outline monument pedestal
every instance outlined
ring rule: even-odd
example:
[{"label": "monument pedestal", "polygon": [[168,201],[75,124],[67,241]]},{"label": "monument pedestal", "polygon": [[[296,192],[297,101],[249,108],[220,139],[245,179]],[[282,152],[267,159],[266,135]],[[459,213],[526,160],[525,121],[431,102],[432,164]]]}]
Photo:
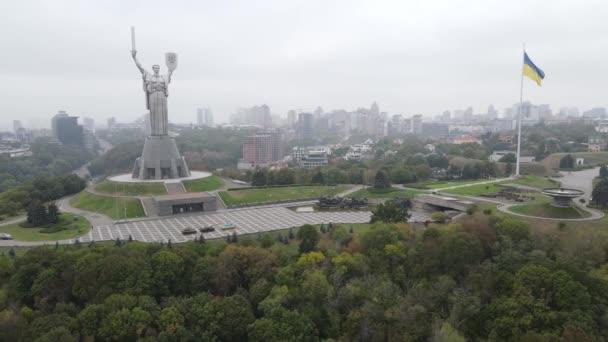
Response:
[{"label": "monument pedestal", "polygon": [[191,175],[184,158],[180,154],[174,139],[166,134],[161,136],[152,136],[146,137],[141,157],[137,158],[134,164],[132,175],[133,178],[142,179],[168,179],[186,177]]}]

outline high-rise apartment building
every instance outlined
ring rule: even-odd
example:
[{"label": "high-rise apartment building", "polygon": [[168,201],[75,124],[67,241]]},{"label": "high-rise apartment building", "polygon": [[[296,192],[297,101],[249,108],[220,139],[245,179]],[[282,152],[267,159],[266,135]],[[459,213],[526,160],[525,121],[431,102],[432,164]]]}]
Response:
[{"label": "high-rise apartment building", "polygon": [[260,106],[256,106],[249,108],[241,108],[236,112],[232,114],[230,120],[232,124],[239,125],[251,125],[258,126],[262,128],[272,128],[272,119],[269,106],[265,105]]},{"label": "high-rise apartment building", "polygon": [[411,125],[411,132],[416,135],[421,135],[423,134],[422,115],[414,115],[411,119],[412,124]]},{"label": "high-rise apartment building", "polygon": [[260,166],[264,167],[271,163],[279,160],[282,158],[281,149],[281,133],[278,131],[262,131],[255,134],[247,136],[244,138],[242,150],[243,152],[243,158],[239,162],[239,168],[246,169],[255,168],[256,166]]},{"label": "high-rise apartment building", "polygon": [[13,132],[16,134],[23,126],[20,120],[13,120]]},{"label": "high-rise apartment building", "polygon": [[295,126],[297,118],[297,114],[295,110],[289,110],[287,114],[287,125],[289,128],[293,128]]},{"label": "high-rise apartment building", "polygon": [[84,129],[90,131],[90,132],[94,132],[95,130],[95,120],[92,118],[88,117],[84,117],[83,120],[83,125]]},{"label": "high-rise apartment building", "polygon": [[208,127],[212,127],[214,122],[213,119],[213,114],[210,108],[206,107],[207,108],[197,108],[197,122],[198,126],[203,127],[203,126]]},{"label": "high-rise apartment building", "polygon": [[116,126],[117,122],[116,118],[115,117],[111,117],[107,119],[107,126],[108,130],[111,130]]},{"label": "high-rise apartment building", "polygon": [[298,115],[297,132],[297,138],[303,141],[310,141],[314,139],[314,125],[313,114],[309,113],[301,113]]}]

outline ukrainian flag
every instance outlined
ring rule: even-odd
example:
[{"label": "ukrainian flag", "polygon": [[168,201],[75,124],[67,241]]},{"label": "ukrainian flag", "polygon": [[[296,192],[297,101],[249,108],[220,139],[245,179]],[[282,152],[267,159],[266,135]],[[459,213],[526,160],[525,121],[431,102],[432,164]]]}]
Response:
[{"label": "ukrainian flag", "polygon": [[541,83],[545,76],[545,73],[533,63],[526,53],[524,51],[524,59],[523,74],[533,80],[541,87]]}]

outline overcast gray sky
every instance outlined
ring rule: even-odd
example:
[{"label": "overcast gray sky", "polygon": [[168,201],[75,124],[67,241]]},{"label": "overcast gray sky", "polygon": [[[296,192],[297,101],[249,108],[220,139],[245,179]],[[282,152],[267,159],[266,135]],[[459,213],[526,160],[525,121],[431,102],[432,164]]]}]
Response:
[{"label": "overcast gray sky", "polygon": [[179,64],[170,87],[169,118],[171,122],[193,122],[197,106],[211,106],[218,122],[225,121],[236,107],[267,103],[274,113],[284,115],[289,108],[353,109],[377,101],[384,112],[407,115],[419,113],[430,115],[471,105],[477,114],[493,104],[500,110],[518,101],[521,66],[521,45],[525,40],[529,57],[547,73],[542,89],[529,80],[525,80],[524,97],[535,103],[550,103],[555,112],[561,106],[577,106],[583,110],[596,106],[607,106],[608,52],[608,1],[353,1],[285,1],[123,1],[6,0],[0,2],[0,101],[2,108],[0,127],[8,129],[13,119],[18,118],[28,127],[49,127],[50,116],[62,108],[75,115],[93,117],[100,122],[113,115],[126,122],[146,112],[139,73],[130,57],[130,25],[136,26],[138,56],[147,69],[157,62],[165,72],[164,52],[173,51],[179,54]]}]

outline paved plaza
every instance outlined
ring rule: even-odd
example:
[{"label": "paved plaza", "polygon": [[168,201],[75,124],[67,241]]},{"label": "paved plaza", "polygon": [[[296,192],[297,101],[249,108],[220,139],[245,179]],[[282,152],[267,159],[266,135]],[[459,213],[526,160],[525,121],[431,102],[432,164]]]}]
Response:
[{"label": "paved plaza", "polygon": [[[275,207],[273,208],[258,208],[235,210],[191,216],[183,216],[161,219],[135,221],[113,225],[96,226],[88,234],[80,238],[81,242],[112,240],[116,239],[127,240],[130,235],[136,241],[153,242],[158,242],[162,241],[183,242],[193,239],[202,234],[182,235],[182,230],[188,227],[197,229],[206,226],[215,226],[217,230],[204,234],[206,239],[222,238],[235,232],[239,235],[270,231],[300,226],[305,224],[338,223],[368,223],[372,213],[368,211],[356,211],[297,213],[286,208]],[[430,218],[430,214],[426,213],[413,212],[411,220],[420,222]],[[224,231],[219,227],[226,223],[233,223],[238,228],[231,230]]]}]

